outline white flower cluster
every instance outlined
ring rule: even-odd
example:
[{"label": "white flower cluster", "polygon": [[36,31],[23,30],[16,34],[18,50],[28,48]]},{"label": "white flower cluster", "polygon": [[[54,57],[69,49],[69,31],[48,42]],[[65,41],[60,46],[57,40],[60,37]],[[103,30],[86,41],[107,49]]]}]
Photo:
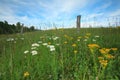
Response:
[{"label": "white flower cluster", "polygon": [[35,55],[39,53],[35,50],[34,50],[30,52],[33,54],[31,55]]},{"label": "white flower cluster", "polygon": [[8,38],[6,41],[10,42],[8,41],[14,41],[14,38]]},{"label": "white flower cluster", "polygon": [[53,40],[56,40],[60,37],[53,37]]},{"label": "white flower cluster", "polygon": [[34,43],[33,42],[32,47],[39,47],[40,45],[36,43]]},{"label": "white flower cluster", "polygon": [[53,45],[48,45],[47,47],[51,48],[50,49],[50,51],[55,51],[55,46]]}]

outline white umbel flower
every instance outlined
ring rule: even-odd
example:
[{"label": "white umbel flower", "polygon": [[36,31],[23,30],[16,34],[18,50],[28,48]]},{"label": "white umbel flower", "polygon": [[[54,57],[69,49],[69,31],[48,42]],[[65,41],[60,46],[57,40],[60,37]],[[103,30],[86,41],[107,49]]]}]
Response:
[{"label": "white umbel flower", "polygon": [[55,46],[53,45],[49,45],[50,51],[55,51]]},{"label": "white umbel flower", "polygon": [[41,44],[45,46],[49,44],[46,43]]},{"label": "white umbel flower", "polygon": [[33,54],[31,55],[35,55],[39,53],[35,50],[34,50],[30,52]]},{"label": "white umbel flower", "polygon": [[33,42],[32,47],[39,47],[40,45],[36,43],[34,43]]},{"label": "white umbel flower", "polygon": [[23,52],[25,53],[23,54],[26,54],[30,51],[27,50]]},{"label": "white umbel flower", "polygon": [[53,40],[56,40],[60,37],[54,37]]}]

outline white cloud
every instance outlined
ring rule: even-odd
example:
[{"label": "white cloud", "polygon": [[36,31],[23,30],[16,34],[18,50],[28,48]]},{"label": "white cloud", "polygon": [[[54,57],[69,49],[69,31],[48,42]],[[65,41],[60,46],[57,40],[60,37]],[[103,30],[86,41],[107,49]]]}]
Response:
[{"label": "white cloud", "polygon": [[105,10],[106,9],[112,5],[112,2],[110,1],[107,3],[102,4],[104,5],[99,6],[96,8],[95,9],[96,13],[98,11]]},{"label": "white cloud", "polygon": [[108,13],[110,17],[111,16],[116,16],[120,15],[120,9],[118,9],[114,11]]}]

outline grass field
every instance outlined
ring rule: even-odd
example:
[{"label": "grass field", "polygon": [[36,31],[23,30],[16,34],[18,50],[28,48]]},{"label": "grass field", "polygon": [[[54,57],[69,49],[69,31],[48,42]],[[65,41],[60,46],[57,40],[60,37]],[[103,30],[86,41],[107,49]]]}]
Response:
[{"label": "grass field", "polygon": [[76,29],[62,29],[52,30],[40,31],[25,33],[23,35],[19,34],[7,35],[0,35],[0,80],[120,80],[120,28],[82,28],[78,33]]}]

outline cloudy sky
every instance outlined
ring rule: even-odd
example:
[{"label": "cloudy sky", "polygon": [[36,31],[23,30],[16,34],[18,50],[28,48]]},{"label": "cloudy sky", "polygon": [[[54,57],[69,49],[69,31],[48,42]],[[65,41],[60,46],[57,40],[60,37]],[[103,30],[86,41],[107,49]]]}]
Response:
[{"label": "cloudy sky", "polygon": [[4,20],[8,21],[8,23],[12,24],[16,24],[16,22],[20,22],[24,24],[25,26],[29,26],[33,25],[37,27],[41,26],[42,25],[48,25],[46,26],[50,27],[54,24],[61,26],[63,26],[63,25],[67,27],[69,26],[70,27],[75,25],[76,20],[76,16],[78,15],[82,15],[82,18],[89,18],[98,17],[96,18],[104,17],[115,16],[120,15],[120,0],[0,0],[0,21],[4,21]]}]

